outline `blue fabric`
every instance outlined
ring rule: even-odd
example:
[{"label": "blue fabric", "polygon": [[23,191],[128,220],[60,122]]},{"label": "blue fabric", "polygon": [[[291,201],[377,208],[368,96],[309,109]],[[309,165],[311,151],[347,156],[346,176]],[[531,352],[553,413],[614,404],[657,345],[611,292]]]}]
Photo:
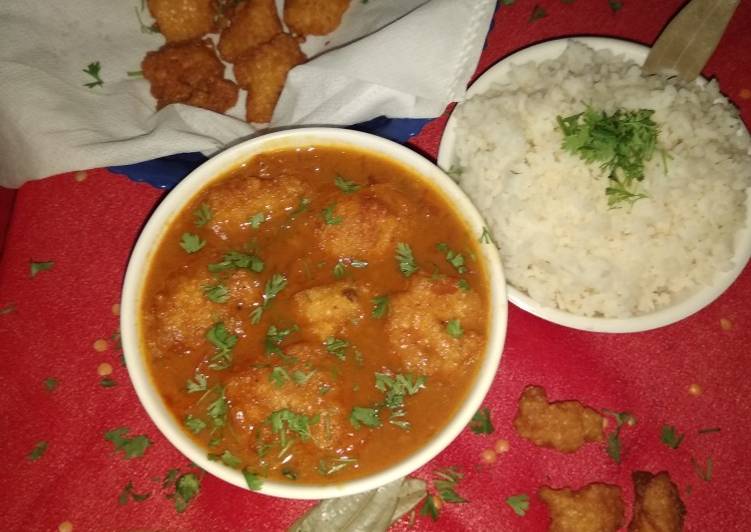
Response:
[{"label": "blue fabric", "polygon": [[[145,182],[157,188],[168,189],[172,188],[193,170],[205,161],[206,157],[197,152],[172,155],[135,164],[109,167],[110,171],[125,175],[134,181]],[[408,140],[422,129],[429,119],[391,119],[384,117],[379,117],[369,121],[352,126],[351,129],[367,132],[402,143]]]}]

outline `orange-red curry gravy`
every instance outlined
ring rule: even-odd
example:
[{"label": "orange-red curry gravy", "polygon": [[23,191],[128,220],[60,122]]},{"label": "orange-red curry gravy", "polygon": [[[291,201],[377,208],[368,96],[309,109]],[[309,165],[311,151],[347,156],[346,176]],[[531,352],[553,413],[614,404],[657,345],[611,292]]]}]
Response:
[{"label": "orange-red curry gravy", "polygon": [[485,349],[488,321],[488,283],[477,257],[476,238],[436,190],[401,165],[371,153],[333,146],[278,150],[259,155],[207,186],[173,221],[154,256],[142,300],[142,341],[155,383],[176,417],[213,458],[252,475],[307,484],[335,483],[381,470],[412,454],[446,425],[469,389]]}]

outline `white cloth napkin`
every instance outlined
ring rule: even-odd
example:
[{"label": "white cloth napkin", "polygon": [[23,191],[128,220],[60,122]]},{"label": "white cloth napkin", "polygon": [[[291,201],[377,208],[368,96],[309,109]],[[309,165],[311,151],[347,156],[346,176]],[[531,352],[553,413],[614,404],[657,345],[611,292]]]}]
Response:
[{"label": "white cloth napkin", "polygon": [[[61,3],[38,0],[3,0],[0,9],[0,186],[17,187],[26,181],[72,170],[134,163],[176,153],[200,151],[209,155],[236,141],[253,136],[260,130],[244,121],[245,92],[241,92],[239,103],[225,115],[183,105],[170,105],[156,113],[148,82],[127,74],[138,70],[146,52],[161,47],[163,36],[146,31],[153,21],[141,0],[69,0]],[[494,9],[496,0],[353,0],[338,30],[328,36],[309,38],[302,47],[311,60],[291,71],[270,126],[317,125],[349,125],[378,116],[424,118],[438,116],[450,102],[462,100],[466,86],[476,66]],[[93,62],[99,62],[102,85],[90,89],[84,85],[94,79],[82,71]]]}]

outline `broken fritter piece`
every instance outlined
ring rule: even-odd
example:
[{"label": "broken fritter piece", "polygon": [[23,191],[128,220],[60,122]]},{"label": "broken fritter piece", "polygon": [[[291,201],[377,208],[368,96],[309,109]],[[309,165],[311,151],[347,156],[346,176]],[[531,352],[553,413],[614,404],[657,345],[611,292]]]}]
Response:
[{"label": "broken fritter piece", "polygon": [[678,532],[682,530],[685,511],[685,507],[680,498],[678,488],[671,480],[669,474],[663,471],[655,475],[644,471],[635,471],[632,475],[635,493],[634,510],[632,520],[628,528],[629,532]]},{"label": "broken fritter piece", "polygon": [[256,123],[266,123],[270,122],[275,107],[281,93],[289,71],[295,66],[304,62],[306,58],[300,49],[298,42],[288,34],[279,34],[270,41],[255,48],[248,53],[237,59],[234,70],[235,76],[239,85],[248,91],[246,107],[246,121]]},{"label": "broken fritter piece", "polygon": [[342,16],[349,6],[351,0],[286,0],[284,7],[284,21],[293,33],[303,36],[308,35],[325,35],[335,30],[341,22]]},{"label": "broken fritter piece", "polygon": [[538,495],[548,508],[550,515],[549,532],[615,532],[622,526],[624,519],[624,505],[620,487],[601,483],[592,483],[575,492],[569,488],[555,489],[545,486],[539,490]]},{"label": "broken fritter piece", "polygon": [[531,441],[539,446],[555,449],[562,452],[569,453],[574,452],[588,442],[601,441],[603,437],[603,416],[594,410],[583,405],[577,401],[568,401],[548,402],[545,390],[538,386],[527,386],[523,392],[518,405],[518,410],[513,424],[520,436]]},{"label": "broken fritter piece", "polygon": [[238,87],[231,81],[224,79],[224,66],[215,54],[211,42],[206,40],[176,44],[166,44],[158,50],[147,53],[142,63],[143,76],[150,82],[152,95],[157,99],[157,110],[171,103],[182,103],[224,113],[238,101]]},{"label": "broken fritter piece", "polygon": [[239,57],[256,47],[269,41],[283,31],[274,0],[248,0],[244,4],[240,4],[232,13],[229,18],[229,26],[222,31],[219,41],[218,48],[221,57],[225,60],[233,63],[237,61]]},{"label": "broken fritter piece", "polygon": [[156,21],[159,30],[164,36],[168,43],[173,42],[182,42],[200,38],[214,29],[215,11],[213,5],[213,0],[148,0],[149,11]]}]

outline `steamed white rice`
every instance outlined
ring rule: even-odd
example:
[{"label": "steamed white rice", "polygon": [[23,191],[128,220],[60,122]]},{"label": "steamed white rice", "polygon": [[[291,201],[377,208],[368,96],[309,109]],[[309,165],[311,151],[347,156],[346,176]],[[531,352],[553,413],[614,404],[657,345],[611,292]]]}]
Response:
[{"label": "steamed white rice", "polygon": [[[625,317],[649,313],[695,292],[732,266],[735,234],[746,221],[746,203],[751,185],[751,142],[735,108],[721,95],[714,81],[704,87],[642,74],[639,65],[606,51],[596,51],[579,43],[572,43],[560,58],[538,64],[530,63],[511,68],[510,83],[468,100],[457,108],[455,161],[461,170],[459,182],[485,217],[500,248],[507,281],[543,305],[586,316]],[[653,119],[660,127],[659,144],[670,154],[666,174],[659,154],[646,164],[645,179],[637,188],[649,197],[616,209],[608,208],[605,190],[608,184],[606,172],[561,149],[562,134],[557,128],[556,115],[567,116],[583,111],[586,104],[611,112],[617,108],[654,110]]]}]

